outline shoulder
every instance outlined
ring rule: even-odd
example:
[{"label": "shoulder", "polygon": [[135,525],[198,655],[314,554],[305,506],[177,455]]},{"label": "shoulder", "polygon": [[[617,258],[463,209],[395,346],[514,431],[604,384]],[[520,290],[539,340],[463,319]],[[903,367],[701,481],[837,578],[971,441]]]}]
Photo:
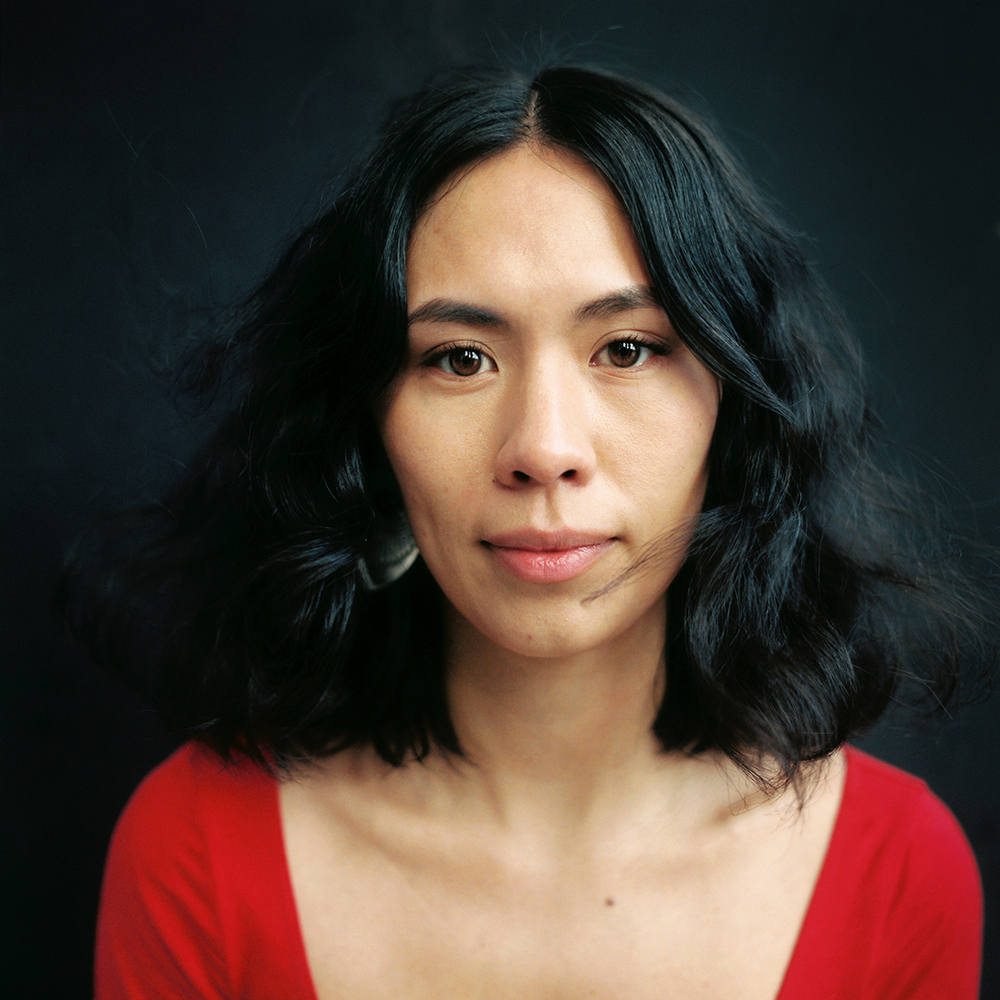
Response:
[{"label": "shoulder", "polygon": [[148,858],[151,852],[164,847],[175,857],[180,842],[190,848],[203,843],[205,837],[216,831],[219,823],[255,815],[260,819],[266,816],[275,796],[273,779],[258,767],[243,759],[227,762],[199,744],[187,743],[156,768],[143,780],[130,799],[117,824],[112,845],[127,848],[138,838],[144,856]]},{"label": "shoulder", "polygon": [[203,897],[207,886],[226,877],[226,861],[236,862],[235,852],[259,841],[259,835],[277,820],[274,781],[265,773],[245,760],[228,765],[212,752],[192,742],[179,749],[145,778],[129,801],[118,822],[111,843],[104,887],[121,872],[138,885],[176,893],[186,888]]},{"label": "shoulder", "polygon": [[241,982],[259,947],[287,947],[294,956],[297,928],[287,879],[275,780],[245,759],[228,764],[197,744],[187,744],[152,772],[133,794],[114,831],[105,870],[98,926],[96,977],[98,997],[185,996],[221,997],[241,994]]},{"label": "shoulder", "polygon": [[846,779],[839,813],[800,942],[802,954],[797,972],[822,970],[830,983],[843,981],[844,989],[829,996],[933,998],[946,995],[961,1000],[977,997],[982,935],[983,905],[981,883],[975,857],[957,820],[922,780],[849,747]]},{"label": "shoulder", "polygon": [[888,879],[905,877],[910,892],[933,894],[937,888],[949,887],[949,896],[960,892],[963,904],[973,903],[981,898],[978,868],[971,848],[958,822],[945,804],[918,778],[853,748],[847,748],[848,771],[837,831],[849,845],[854,856],[868,857],[874,870],[883,871]]}]

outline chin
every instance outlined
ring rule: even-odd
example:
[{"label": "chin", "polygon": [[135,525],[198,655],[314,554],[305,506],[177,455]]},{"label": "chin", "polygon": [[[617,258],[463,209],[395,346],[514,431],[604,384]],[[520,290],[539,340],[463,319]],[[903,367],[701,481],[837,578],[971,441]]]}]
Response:
[{"label": "chin", "polygon": [[[476,645],[486,644],[516,656],[539,659],[563,659],[603,652],[621,656],[634,642],[649,638],[650,630],[665,638],[665,596],[654,597],[644,613],[635,614],[636,604],[619,592],[593,602],[572,601],[570,605],[539,607],[536,600],[529,609],[512,608],[510,615],[466,615],[452,607],[452,627],[456,635],[462,633]],[[611,606],[599,607],[604,601],[613,602]]]}]

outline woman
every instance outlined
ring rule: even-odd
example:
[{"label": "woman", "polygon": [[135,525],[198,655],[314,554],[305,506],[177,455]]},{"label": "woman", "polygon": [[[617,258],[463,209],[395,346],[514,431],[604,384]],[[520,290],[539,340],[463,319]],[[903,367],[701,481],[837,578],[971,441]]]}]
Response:
[{"label": "woman", "polygon": [[77,625],[105,664],[149,663],[176,718],[196,737],[142,784],[119,823],[108,861],[98,935],[98,997],[653,997],[798,998],[975,997],[982,903],[974,859],[953,818],[921,783],[842,745],[878,717],[910,676],[942,703],[953,690],[965,628],[957,576],[932,576],[886,513],[899,498],[872,453],[870,424],[841,322],[800,252],[703,123],[659,93],[605,74],[558,68],[535,77],[467,76],[436,85],[396,110],[375,148],[329,212],[305,231],[203,360],[200,384],[233,400],[229,414],[174,497],[144,519],[145,542],[109,559],[102,598],[76,605]]}]

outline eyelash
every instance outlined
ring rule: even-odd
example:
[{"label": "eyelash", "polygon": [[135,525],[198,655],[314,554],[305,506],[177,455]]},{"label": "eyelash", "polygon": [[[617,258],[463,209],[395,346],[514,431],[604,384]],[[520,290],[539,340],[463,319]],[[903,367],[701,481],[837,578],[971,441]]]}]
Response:
[{"label": "eyelash", "polygon": [[[486,370],[496,370],[496,363],[489,354],[476,344],[453,342],[441,346],[426,357],[423,363],[426,368],[437,368],[457,378],[469,378],[476,374],[480,374],[482,369],[465,376],[453,371],[448,371],[444,366],[445,360],[457,352],[466,351],[475,354],[494,367]],[[618,366],[609,361],[609,366],[624,371],[639,367],[648,362],[650,357],[665,356],[670,353],[670,346],[658,340],[652,340],[637,336],[616,338],[603,345],[594,355],[595,359],[616,345],[631,345],[639,350],[648,352],[649,356],[634,365]]]},{"label": "eyelash", "polygon": [[611,363],[611,367],[625,371],[641,367],[652,357],[662,357],[670,353],[670,347],[661,341],[647,339],[640,336],[630,336],[617,338],[606,343],[594,356],[597,357],[606,352],[615,345],[630,345],[641,351],[647,351],[649,356],[635,365],[623,366],[618,366]]},{"label": "eyelash", "polygon": [[[467,378],[472,376],[462,376],[455,372],[447,372],[442,363],[451,355],[460,351],[465,351],[479,355],[483,359],[488,360],[496,368],[496,363],[482,348],[474,344],[457,342],[443,345],[425,358],[424,365],[429,368],[437,368],[451,375],[461,378]],[[479,374],[478,371],[472,374]]]}]

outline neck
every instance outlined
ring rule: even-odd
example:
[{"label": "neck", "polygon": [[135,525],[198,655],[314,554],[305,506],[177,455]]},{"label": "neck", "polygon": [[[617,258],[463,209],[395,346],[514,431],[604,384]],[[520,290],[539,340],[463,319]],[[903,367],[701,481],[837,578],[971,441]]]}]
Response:
[{"label": "neck", "polygon": [[565,657],[531,657],[510,652],[491,643],[453,610],[448,614],[447,693],[452,720],[467,759],[460,770],[505,827],[524,825],[533,829],[580,826],[600,822],[642,791],[663,769],[665,757],[651,728],[665,689],[665,611],[658,603],[633,628],[604,647]]}]

